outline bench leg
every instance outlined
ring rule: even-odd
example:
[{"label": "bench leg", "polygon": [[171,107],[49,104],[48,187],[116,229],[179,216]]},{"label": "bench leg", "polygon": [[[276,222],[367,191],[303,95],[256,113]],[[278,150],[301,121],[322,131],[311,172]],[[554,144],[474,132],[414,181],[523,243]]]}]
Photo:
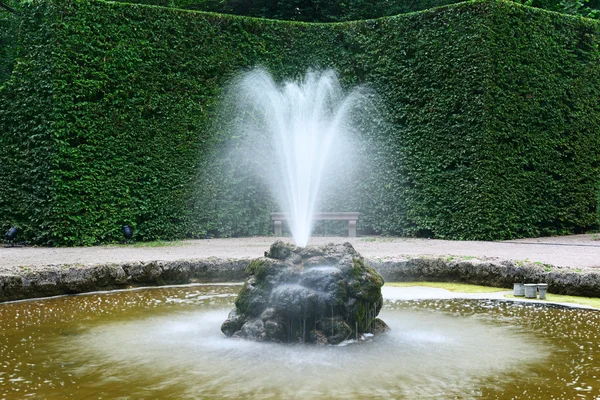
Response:
[{"label": "bench leg", "polygon": [[274,221],[274,234],[277,236],[281,236],[282,234],[282,221]]},{"label": "bench leg", "polygon": [[349,220],[348,223],[348,236],[351,237],[356,237],[356,220]]}]

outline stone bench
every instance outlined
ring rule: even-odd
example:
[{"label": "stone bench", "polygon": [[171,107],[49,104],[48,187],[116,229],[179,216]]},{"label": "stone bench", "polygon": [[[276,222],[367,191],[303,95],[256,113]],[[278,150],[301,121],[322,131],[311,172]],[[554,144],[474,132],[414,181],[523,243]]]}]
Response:
[{"label": "stone bench", "polygon": [[[348,237],[356,237],[356,223],[360,214],[357,212],[318,212],[313,215],[313,220],[348,220]],[[271,213],[271,215],[274,222],[274,234],[278,236],[282,235],[282,221],[290,219],[288,214],[279,212]]]}]

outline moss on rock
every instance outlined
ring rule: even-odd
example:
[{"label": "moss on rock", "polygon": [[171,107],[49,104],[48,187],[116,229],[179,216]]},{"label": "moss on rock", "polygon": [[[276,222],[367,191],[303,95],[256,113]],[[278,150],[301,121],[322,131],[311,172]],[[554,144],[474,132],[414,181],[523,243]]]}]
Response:
[{"label": "moss on rock", "polygon": [[246,270],[249,276],[236,300],[234,309],[222,326],[222,330],[227,336],[245,338],[259,341],[302,342],[337,344],[353,335],[357,336],[374,330],[376,317],[382,306],[381,288],[384,282],[382,277],[372,268],[366,265],[363,258],[347,243],[340,245],[329,244],[324,246],[301,248],[279,241],[274,243],[265,257],[251,261]]}]

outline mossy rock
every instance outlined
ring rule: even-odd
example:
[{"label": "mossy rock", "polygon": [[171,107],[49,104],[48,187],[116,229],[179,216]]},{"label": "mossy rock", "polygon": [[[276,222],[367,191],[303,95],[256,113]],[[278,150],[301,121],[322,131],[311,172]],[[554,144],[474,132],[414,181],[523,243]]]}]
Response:
[{"label": "mossy rock", "polygon": [[381,290],[384,280],[374,269],[366,265],[363,259],[350,244],[318,246],[303,248],[277,241],[270,248],[265,257],[253,260],[246,269],[249,276],[235,302],[236,308],[222,326],[222,330],[226,335],[260,341],[312,342],[317,343],[337,344],[353,335],[358,336],[375,330],[375,320],[383,304]]}]

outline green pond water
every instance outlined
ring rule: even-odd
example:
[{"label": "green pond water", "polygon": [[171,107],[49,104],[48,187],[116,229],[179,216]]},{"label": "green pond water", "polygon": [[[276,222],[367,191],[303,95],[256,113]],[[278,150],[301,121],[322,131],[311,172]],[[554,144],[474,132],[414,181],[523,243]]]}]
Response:
[{"label": "green pond water", "polygon": [[393,329],[387,334],[340,346],[283,345],[227,339],[219,329],[233,304],[239,285],[197,285],[103,293],[0,304],[0,399],[277,399],[300,398],[339,399],[479,399],[595,399],[600,395],[600,347],[598,340],[600,313],[596,311],[545,307],[487,300],[387,300],[380,316]]}]

